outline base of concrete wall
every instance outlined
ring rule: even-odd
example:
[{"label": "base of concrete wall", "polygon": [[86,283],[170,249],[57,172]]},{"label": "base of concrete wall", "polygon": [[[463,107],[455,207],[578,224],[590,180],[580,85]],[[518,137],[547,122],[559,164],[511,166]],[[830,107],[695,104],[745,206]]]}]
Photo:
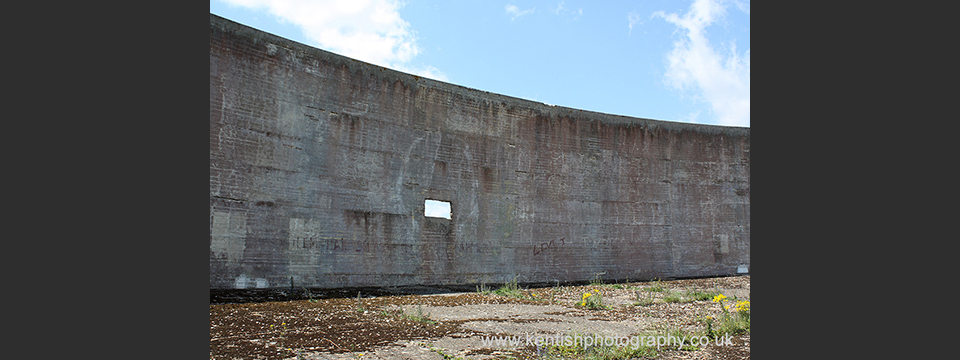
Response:
[{"label": "base of concrete wall", "polygon": [[[288,288],[250,289],[210,289],[210,304],[247,303],[277,301],[293,301],[315,299],[346,298],[356,298],[359,294],[360,298],[383,296],[420,295],[472,292],[479,290],[481,285],[453,285],[441,286],[410,285],[406,286],[368,287],[320,288]],[[698,277],[686,277],[672,278],[603,280],[603,284],[641,283],[657,280],[667,281],[688,279],[745,276],[750,274],[739,274],[737,275],[721,275]],[[518,286],[524,289],[543,288],[558,286],[579,286],[591,284],[591,281],[567,281],[554,283],[542,282],[518,282]],[[501,283],[483,284],[489,290],[494,290],[505,284]]]}]

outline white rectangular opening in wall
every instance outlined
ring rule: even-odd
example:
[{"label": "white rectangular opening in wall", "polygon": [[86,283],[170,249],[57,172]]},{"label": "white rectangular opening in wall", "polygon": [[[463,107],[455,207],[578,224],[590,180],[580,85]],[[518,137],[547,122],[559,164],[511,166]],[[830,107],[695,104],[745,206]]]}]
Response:
[{"label": "white rectangular opening in wall", "polygon": [[443,218],[447,219],[451,219],[451,203],[449,202],[434,200],[426,199],[424,206],[424,216],[429,217]]}]

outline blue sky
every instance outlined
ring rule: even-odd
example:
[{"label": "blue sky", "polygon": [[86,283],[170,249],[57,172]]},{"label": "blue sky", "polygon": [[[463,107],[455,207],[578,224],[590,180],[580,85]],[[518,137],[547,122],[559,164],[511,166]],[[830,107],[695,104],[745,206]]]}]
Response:
[{"label": "blue sky", "polygon": [[551,1],[381,0],[211,0],[210,13],[286,38],[363,61],[475,89],[556,105],[605,113],[660,120],[743,127],[750,127],[750,0]]}]

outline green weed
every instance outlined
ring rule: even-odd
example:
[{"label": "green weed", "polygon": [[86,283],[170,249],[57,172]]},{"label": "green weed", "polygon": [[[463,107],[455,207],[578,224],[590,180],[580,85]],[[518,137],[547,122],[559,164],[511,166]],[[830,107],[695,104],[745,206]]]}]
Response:
[{"label": "green weed", "polygon": [[583,293],[582,300],[577,304],[590,309],[597,310],[606,310],[612,308],[603,304],[603,296],[601,291],[595,289],[591,292]]},{"label": "green weed", "polygon": [[405,319],[411,320],[423,323],[436,324],[437,322],[429,318],[430,314],[428,313],[425,314],[422,309],[422,306],[418,304],[416,312],[412,314],[407,314],[402,307],[400,308],[401,316]]},{"label": "green weed", "polygon": [[750,333],[750,301],[731,300],[730,304],[726,303],[727,297],[721,293],[713,297],[712,301],[720,304],[723,314],[716,318],[709,316],[700,320],[706,325],[705,336],[712,338],[716,338],[725,334],[729,334],[733,335],[737,334]]},{"label": "green weed", "polygon": [[544,299],[539,299],[530,295],[525,291],[519,287],[516,276],[513,280],[504,284],[499,288],[491,292],[494,294],[502,296],[512,297],[520,299],[533,300],[539,301]]},{"label": "green weed", "polygon": [[718,292],[714,291],[689,290],[688,290],[684,293],[684,297],[690,301],[699,301],[708,300],[719,294]]},{"label": "green weed", "polygon": [[659,278],[655,278],[655,280],[650,286],[646,288],[647,291],[656,292],[662,292],[667,291],[667,288],[664,286]]}]

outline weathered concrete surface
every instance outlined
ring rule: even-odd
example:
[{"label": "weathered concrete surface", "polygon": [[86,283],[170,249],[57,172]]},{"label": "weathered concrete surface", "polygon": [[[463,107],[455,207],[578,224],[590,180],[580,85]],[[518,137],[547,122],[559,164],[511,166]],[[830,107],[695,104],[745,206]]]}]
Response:
[{"label": "weathered concrete surface", "polygon": [[[520,282],[581,281],[600,275],[605,279],[734,275],[738,265],[749,264],[750,226],[750,183],[749,128],[709,126],[640,119],[557,107],[443,83],[367,64],[249,28],[211,14],[210,45],[210,283],[211,289],[246,288],[430,285],[505,282],[517,276]],[[425,198],[451,202],[451,220],[423,216]]]}]

